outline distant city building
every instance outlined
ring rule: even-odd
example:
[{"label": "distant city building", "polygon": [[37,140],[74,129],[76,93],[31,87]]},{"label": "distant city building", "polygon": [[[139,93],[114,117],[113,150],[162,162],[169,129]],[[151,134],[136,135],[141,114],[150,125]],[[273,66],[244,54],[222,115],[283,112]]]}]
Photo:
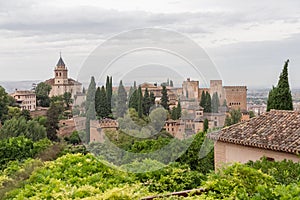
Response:
[{"label": "distant city building", "polygon": [[34,111],[36,108],[36,95],[33,91],[25,90],[21,91],[17,90],[15,90],[15,92],[11,94],[10,95],[15,99],[17,104],[20,106],[21,110],[25,110]]},{"label": "distant city building", "polygon": [[63,95],[65,92],[69,92],[72,94],[72,98],[74,98],[77,94],[81,94],[82,92],[82,85],[80,82],[76,81],[73,79],[68,77],[68,70],[61,56],[60,56],[59,60],[54,70],[54,78],[52,78],[48,80],[44,81],[48,84],[51,85],[52,88],[49,94],[50,97],[55,96]]}]

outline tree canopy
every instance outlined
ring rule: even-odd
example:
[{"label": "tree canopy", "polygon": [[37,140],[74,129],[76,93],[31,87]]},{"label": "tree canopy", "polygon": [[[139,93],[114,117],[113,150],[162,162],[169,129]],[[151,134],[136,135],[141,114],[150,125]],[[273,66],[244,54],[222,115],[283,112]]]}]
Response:
[{"label": "tree canopy", "polygon": [[289,60],[287,60],[284,65],[282,72],[280,75],[279,80],[277,86],[272,88],[269,93],[267,104],[267,111],[270,111],[271,109],[282,110],[293,110],[293,104],[291,92],[288,79],[288,66]]}]

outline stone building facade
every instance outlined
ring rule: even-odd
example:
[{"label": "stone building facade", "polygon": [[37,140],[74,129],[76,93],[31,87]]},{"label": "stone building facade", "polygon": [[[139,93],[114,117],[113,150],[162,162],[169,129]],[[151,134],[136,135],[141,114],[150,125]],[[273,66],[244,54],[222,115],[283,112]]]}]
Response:
[{"label": "stone building facade", "polygon": [[68,70],[61,56],[60,56],[59,60],[54,70],[54,78],[49,79],[44,82],[52,86],[52,88],[49,94],[50,97],[55,96],[63,95],[66,92],[70,92],[72,95],[73,100],[75,96],[76,95],[82,93],[82,84],[79,82],[73,79],[68,77]]},{"label": "stone building facade", "polygon": [[26,91],[15,90],[15,92],[11,94],[10,95],[15,99],[17,104],[20,106],[21,110],[25,110],[34,111],[36,108],[36,94],[32,91],[24,90]]}]

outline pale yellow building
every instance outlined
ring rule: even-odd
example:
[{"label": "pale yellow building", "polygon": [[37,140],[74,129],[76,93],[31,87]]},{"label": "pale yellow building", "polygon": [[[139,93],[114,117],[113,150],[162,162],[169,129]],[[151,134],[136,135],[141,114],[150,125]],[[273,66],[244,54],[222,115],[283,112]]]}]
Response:
[{"label": "pale yellow building", "polygon": [[36,108],[36,94],[32,91],[27,90],[23,91],[15,90],[15,92],[11,94],[10,95],[15,99],[17,104],[20,106],[21,110],[25,110],[34,111]]}]

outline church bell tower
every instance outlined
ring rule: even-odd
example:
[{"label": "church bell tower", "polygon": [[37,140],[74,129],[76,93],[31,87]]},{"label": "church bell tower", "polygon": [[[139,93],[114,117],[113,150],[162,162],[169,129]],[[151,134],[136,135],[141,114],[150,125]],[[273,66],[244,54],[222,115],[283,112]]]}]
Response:
[{"label": "church bell tower", "polygon": [[56,66],[54,71],[55,75],[54,81],[55,79],[55,84],[60,85],[60,84],[65,85],[63,84],[68,84],[68,69],[67,69],[61,55],[60,53],[60,57],[58,62]]}]

